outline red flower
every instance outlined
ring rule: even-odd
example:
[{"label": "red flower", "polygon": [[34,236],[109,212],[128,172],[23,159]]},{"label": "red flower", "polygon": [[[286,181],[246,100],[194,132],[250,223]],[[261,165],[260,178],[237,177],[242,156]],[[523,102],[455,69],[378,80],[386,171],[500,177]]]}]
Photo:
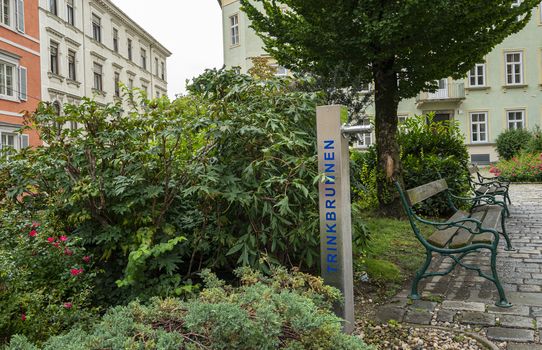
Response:
[{"label": "red flower", "polygon": [[59,237],[60,241],[64,242],[68,240],[68,237],[64,235],[63,235]]},{"label": "red flower", "polygon": [[65,248],[64,253],[64,254],[68,256],[72,256],[73,255],[73,251],[68,248]]},{"label": "red flower", "polygon": [[47,240],[49,243],[53,243],[55,240],[55,238],[53,237],[48,237]]},{"label": "red flower", "polygon": [[26,321],[26,317],[25,313],[22,313],[21,318],[22,321]]},{"label": "red flower", "polygon": [[70,309],[74,306],[73,305],[71,302],[67,302],[63,304],[64,308],[69,309]]},{"label": "red flower", "polygon": [[70,270],[70,274],[73,276],[77,276],[82,273],[83,273],[84,270],[81,268],[79,269],[73,268]]},{"label": "red flower", "polygon": [[91,259],[91,257],[89,256],[85,256],[81,259],[86,263],[89,263]]},{"label": "red flower", "polygon": [[37,236],[37,232],[36,230],[32,230],[29,232],[29,236],[31,237],[35,237]]},{"label": "red flower", "polygon": [[32,225],[33,228],[36,228],[40,226],[41,225],[37,222],[33,222]]},{"label": "red flower", "polygon": [[59,242],[55,242],[54,244],[53,242],[53,246],[56,246],[54,247],[59,248],[60,244]]}]

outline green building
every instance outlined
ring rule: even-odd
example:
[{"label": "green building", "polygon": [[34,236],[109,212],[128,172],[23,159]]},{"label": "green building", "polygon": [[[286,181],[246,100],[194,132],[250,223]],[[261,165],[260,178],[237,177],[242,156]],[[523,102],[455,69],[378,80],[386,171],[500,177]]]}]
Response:
[{"label": "green building", "polygon": [[[450,78],[439,80],[439,90],[433,93],[422,92],[415,98],[401,101],[398,111],[398,118],[403,119],[409,116],[432,112],[436,113],[436,120],[457,120],[460,124],[473,162],[482,164],[497,161],[499,157],[495,151],[495,139],[503,130],[515,128],[526,128],[531,129],[538,125],[542,125],[542,3],[533,10],[532,19],[522,31],[511,36],[499,45],[468,73],[464,79],[456,80]],[[250,23],[247,17],[240,9],[240,0],[219,0],[223,14],[224,50],[224,60],[227,67],[236,68],[245,73],[251,66],[251,57],[266,56],[262,42],[249,27]],[[365,148],[372,143],[373,137],[368,135],[360,146]],[[277,75],[287,75],[288,71],[278,66]],[[374,108],[370,106],[366,111],[370,116],[373,112]]]}]

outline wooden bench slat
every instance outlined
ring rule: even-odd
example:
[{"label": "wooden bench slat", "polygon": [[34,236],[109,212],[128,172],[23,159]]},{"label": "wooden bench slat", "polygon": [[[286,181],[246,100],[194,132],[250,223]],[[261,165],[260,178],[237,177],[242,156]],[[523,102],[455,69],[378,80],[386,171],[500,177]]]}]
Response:
[{"label": "wooden bench slat", "polygon": [[[428,242],[437,247],[442,248],[446,247],[446,246],[454,235],[458,229],[457,227],[451,227],[444,230],[438,230],[433,233],[427,240]],[[468,213],[462,211],[458,211],[449,219],[446,221],[456,221],[464,217],[468,217]]]},{"label": "wooden bench slat", "polygon": [[427,199],[447,189],[448,187],[444,178],[439,180],[435,181],[407,190],[407,194],[411,205],[414,205]]},{"label": "wooden bench slat", "polygon": [[479,170],[477,166],[475,165],[470,165],[468,168],[469,174],[471,175],[476,173],[480,171]]},{"label": "wooden bench slat", "polygon": [[[469,245],[474,235],[467,230],[462,228],[457,231],[457,232],[450,243],[449,247],[454,249],[463,247]],[[471,218],[476,219],[481,221],[484,216],[484,212],[480,211],[472,214]],[[474,230],[476,227],[476,223],[472,222],[466,222],[461,225],[469,228]]]},{"label": "wooden bench slat", "polygon": [[473,244],[480,243],[490,244],[493,242],[494,236],[492,233],[487,232],[485,233],[474,236],[472,242]]},{"label": "wooden bench slat", "polygon": [[486,209],[486,214],[482,223],[482,226],[493,229],[495,229],[499,226],[500,226],[501,221],[502,209],[500,206],[491,206],[487,208]]}]

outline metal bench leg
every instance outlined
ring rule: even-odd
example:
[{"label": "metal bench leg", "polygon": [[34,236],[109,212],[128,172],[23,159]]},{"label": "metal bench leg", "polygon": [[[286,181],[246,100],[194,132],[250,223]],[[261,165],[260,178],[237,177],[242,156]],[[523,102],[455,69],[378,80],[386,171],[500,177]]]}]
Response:
[{"label": "metal bench leg", "polygon": [[419,271],[418,270],[412,284],[410,298],[413,300],[417,300],[421,299],[420,295],[418,293],[418,286],[419,282],[422,278],[427,277],[425,274],[431,262],[432,258],[432,254],[430,250],[426,248],[426,259],[423,265]]},{"label": "metal bench leg", "polygon": [[501,225],[502,233],[501,231],[502,236],[504,236],[506,243],[507,247],[504,249],[507,251],[513,251],[515,250],[513,247],[508,234],[506,230],[505,220],[505,216],[503,212],[501,215]]},{"label": "metal bench leg", "polygon": [[505,197],[506,197],[505,200],[506,203],[506,199],[510,205],[512,204],[511,201],[511,199],[510,199],[508,191],[507,190]]},{"label": "metal bench leg", "polygon": [[499,300],[500,301],[496,302],[496,306],[506,308],[508,308],[512,306],[512,304],[508,302],[503,288],[500,282],[497,271],[496,264],[497,251],[497,247],[495,246],[491,251],[491,266],[493,281],[497,288],[499,295]]}]

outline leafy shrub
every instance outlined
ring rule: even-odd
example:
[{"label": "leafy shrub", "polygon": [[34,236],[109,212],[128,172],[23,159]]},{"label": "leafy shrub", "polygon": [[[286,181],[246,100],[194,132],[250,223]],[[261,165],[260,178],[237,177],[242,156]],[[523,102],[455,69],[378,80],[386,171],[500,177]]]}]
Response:
[{"label": "leafy shrub", "polygon": [[528,143],[526,147],[526,151],[529,153],[542,153],[542,131],[539,126],[535,126],[537,127],[532,131],[532,137],[531,139]]},{"label": "leafy shrub", "polygon": [[[185,302],[174,299],[155,299],[147,307],[135,301],[128,306],[113,308],[96,324],[88,331],[75,329],[62,336],[53,337],[44,344],[43,349],[87,349],[91,348],[132,349],[140,348],[151,349],[286,349],[296,350],[307,349],[330,349],[357,350],[370,349],[359,338],[341,333],[341,320],[333,315],[328,306],[340,296],[340,291],[324,285],[321,279],[298,273],[290,275],[284,270],[275,271],[273,278],[265,278],[253,271],[243,270],[241,274],[243,285],[237,289],[227,286],[213,275],[205,275],[208,286],[197,299]],[[23,336],[12,339],[9,349],[35,349]]]},{"label": "leafy shrub", "polygon": [[516,155],[522,150],[530,143],[532,138],[532,134],[528,130],[522,129],[509,129],[499,134],[496,140],[496,148],[498,153],[501,158],[505,160],[509,160]]},{"label": "leafy shrub", "polygon": [[363,209],[374,208],[378,206],[376,174],[376,151],[373,145],[366,151],[351,151],[351,177],[352,199],[355,202]]},{"label": "leafy shrub", "polygon": [[[283,79],[258,80],[229,71],[213,70],[203,74],[188,87],[189,94],[174,101],[165,98],[139,101],[132,93],[128,95],[129,108],[120,104],[103,106],[87,99],[77,106],[67,105],[60,117],[50,106],[43,104],[28,122],[36,126],[48,147],[25,150],[0,163],[0,189],[8,194],[8,199],[29,209],[49,211],[63,226],[77,226],[76,234],[96,258],[101,272],[96,281],[96,301],[107,305],[136,298],[145,300],[152,296],[181,296],[197,290],[191,283],[198,278],[197,272],[206,267],[228,272],[239,265],[250,265],[266,271],[275,263],[314,269],[319,258],[318,210],[315,108],[320,101],[319,94],[297,91],[290,81]],[[71,122],[81,126],[75,130],[57,127]],[[353,228],[361,228],[359,217],[354,217]]]},{"label": "leafy shrub", "polygon": [[520,152],[518,155],[509,160],[502,160],[490,169],[490,172],[507,180],[514,182],[542,182],[542,153],[536,153]]},{"label": "leafy shrub", "polygon": [[70,229],[56,225],[54,219],[38,214],[13,210],[6,211],[4,207],[0,214],[0,345],[8,340],[10,336],[17,333],[26,335],[30,339],[39,340],[66,330],[75,323],[90,320],[95,312],[90,303],[93,279],[95,274],[93,270],[93,257],[89,256],[81,246],[80,239],[73,235]]}]

